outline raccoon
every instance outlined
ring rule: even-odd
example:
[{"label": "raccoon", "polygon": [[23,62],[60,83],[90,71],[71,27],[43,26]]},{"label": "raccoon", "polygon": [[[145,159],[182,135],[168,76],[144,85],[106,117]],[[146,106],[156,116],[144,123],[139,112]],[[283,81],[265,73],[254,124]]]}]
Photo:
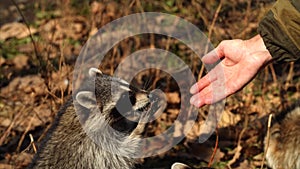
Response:
[{"label": "raccoon", "polygon": [[299,105],[294,105],[296,106],[292,106],[291,111],[286,111],[281,113],[277,116],[276,121],[272,126],[270,130],[270,134],[269,145],[267,146],[268,139],[266,136],[264,142],[266,150],[266,158],[268,166],[274,169],[300,169],[300,109]]},{"label": "raccoon", "polygon": [[[75,98],[69,100],[60,110],[49,132],[44,139],[38,152],[35,156],[32,163],[28,168],[43,168],[66,169],[72,168],[99,169],[121,169],[134,168],[136,163],[136,159],[121,154],[133,154],[140,153],[138,148],[141,144],[138,140],[139,136],[144,130],[145,124],[140,122],[150,117],[153,112],[154,106],[158,99],[155,95],[146,91],[133,86],[124,80],[106,75],[96,68],[89,69],[89,76],[94,77],[95,91],[81,91],[77,93]],[[96,101],[94,104],[92,97],[95,96]],[[93,135],[93,141],[90,137],[91,132]],[[111,132],[112,129],[118,132]],[[95,111],[96,109],[100,112]]]}]

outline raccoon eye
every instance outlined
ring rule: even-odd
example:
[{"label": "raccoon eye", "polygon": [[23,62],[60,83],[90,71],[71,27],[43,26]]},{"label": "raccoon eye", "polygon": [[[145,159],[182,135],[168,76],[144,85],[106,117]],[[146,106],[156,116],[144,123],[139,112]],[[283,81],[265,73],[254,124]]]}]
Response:
[{"label": "raccoon eye", "polygon": [[136,97],[132,95],[130,95],[129,98],[132,105],[135,105],[136,103]]}]

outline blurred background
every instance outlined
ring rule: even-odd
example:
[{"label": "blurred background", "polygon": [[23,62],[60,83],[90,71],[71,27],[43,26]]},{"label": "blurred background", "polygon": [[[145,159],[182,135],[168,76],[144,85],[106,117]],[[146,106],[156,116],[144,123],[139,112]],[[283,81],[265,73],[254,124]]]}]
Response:
[{"label": "blurred background", "polygon": [[[30,162],[35,152],[32,142],[37,146],[44,137],[52,123],[55,116],[60,107],[71,96],[73,68],[80,51],[85,42],[103,26],[111,21],[130,14],[144,12],[161,12],[175,15],[192,23],[204,32],[215,47],[221,40],[230,39],[247,39],[257,34],[256,30],[259,22],[276,0],[168,0],[164,1],[154,0],[114,0],[95,1],[91,0],[1,0],[0,5],[0,168],[6,169],[13,168],[25,168]],[[263,139],[266,134],[266,128],[267,118],[270,113],[277,113],[290,105],[299,98],[300,84],[300,66],[299,61],[290,63],[280,64],[274,63],[268,66],[249,84],[242,90],[236,94],[227,98],[222,118],[215,133],[209,140],[202,144],[198,143],[199,127],[208,115],[209,105],[198,110],[197,122],[184,140],[167,152],[154,157],[140,159],[141,168],[169,168],[176,160],[197,168],[209,166],[215,168],[259,168],[263,163]],[[99,67],[104,73],[113,74],[117,66],[125,57],[138,50],[150,48],[159,48],[170,51],[178,56],[188,64],[196,79],[206,74],[204,68],[196,54],[184,44],[176,39],[165,36],[153,34],[143,34],[125,39],[113,47],[107,54]],[[158,135],[163,132],[173,124],[179,112],[181,100],[177,82],[167,73],[156,69],[150,69],[139,73],[134,79],[135,84],[150,90],[158,88],[166,93],[168,104],[163,114],[153,122],[149,123],[143,137]],[[174,131],[174,137],[182,136],[185,126],[182,125]],[[162,145],[149,144],[155,149],[160,149]]]}]

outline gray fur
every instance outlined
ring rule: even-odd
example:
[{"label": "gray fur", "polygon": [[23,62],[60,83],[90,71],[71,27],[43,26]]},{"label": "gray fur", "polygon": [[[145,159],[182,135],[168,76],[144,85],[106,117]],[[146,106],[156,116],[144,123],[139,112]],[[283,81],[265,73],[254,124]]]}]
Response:
[{"label": "gray fur", "polygon": [[[273,169],[300,169],[300,106],[295,106],[292,111],[284,112],[279,115],[284,117],[280,117],[276,123],[271,127],[270,132],[270,136],[269,145],[266,154],[266,158],[269,166]],[[265,138],[265,147],[267,147],[267,138]]]},{"label": "gray fur", "polygon": [[[70,99],[62,108],[59,112],[52,127],[43,142],[31,165],[28,167],[34,169],[39,168],[68,169],[70,168],[74,169],[78,168],[91,169],[125,169],[134,167],[136,160],[127,156],[121,156],[140,153],[139,150],[140,145],[139,136],[144,129],[145,124],[134,123],[115,113],[116,104],[122,99],[122,94],[126,89],[130,89],[136,100],[132,105],[132,110],[128,111],[130,113],[137,111],[133,108],[142,108],[142,113],[139,112],[139,119],[147,118],[150,114],[150,104],[149,93],[131,86],[126,82],[120,79],[105,75],[93,68],[88,72],[92,76],[96,76],[95,81],[95,95],[89,90],[77,92],[76,100]],[[111,126],[120,132],[112,132]],[[121,108],[128,109],[127,105],[121,105]],[[111,90],[116,90],[113,96],[111,94]],[[120,88],[120,85],[124,85],[124,88]],[[92,140],[89,136],[94,136]],[[77,115],[78,111],[80,116]]]}]

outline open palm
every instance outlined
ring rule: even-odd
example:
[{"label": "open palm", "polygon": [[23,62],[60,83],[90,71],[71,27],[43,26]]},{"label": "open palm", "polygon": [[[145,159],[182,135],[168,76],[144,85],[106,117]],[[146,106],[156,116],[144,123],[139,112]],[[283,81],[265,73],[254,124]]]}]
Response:
[{"label": "open palm", "polygon": [[193,95],[190,102],[197,107],[200,107],[206,104],[211,104],[216,102],[238,91],[254,78],[261,68],[265,65],[271,60],[271,56],[264,44],[260,36],[258,35],[253,38],[249,40],[227,40],[223,41],[212,51],[206,55],[202,59],[203,63],[208,64],[212,64],[218,61],[220,61],[208,74],[199,80],[196,84],[191,87],[190,91]]}]

